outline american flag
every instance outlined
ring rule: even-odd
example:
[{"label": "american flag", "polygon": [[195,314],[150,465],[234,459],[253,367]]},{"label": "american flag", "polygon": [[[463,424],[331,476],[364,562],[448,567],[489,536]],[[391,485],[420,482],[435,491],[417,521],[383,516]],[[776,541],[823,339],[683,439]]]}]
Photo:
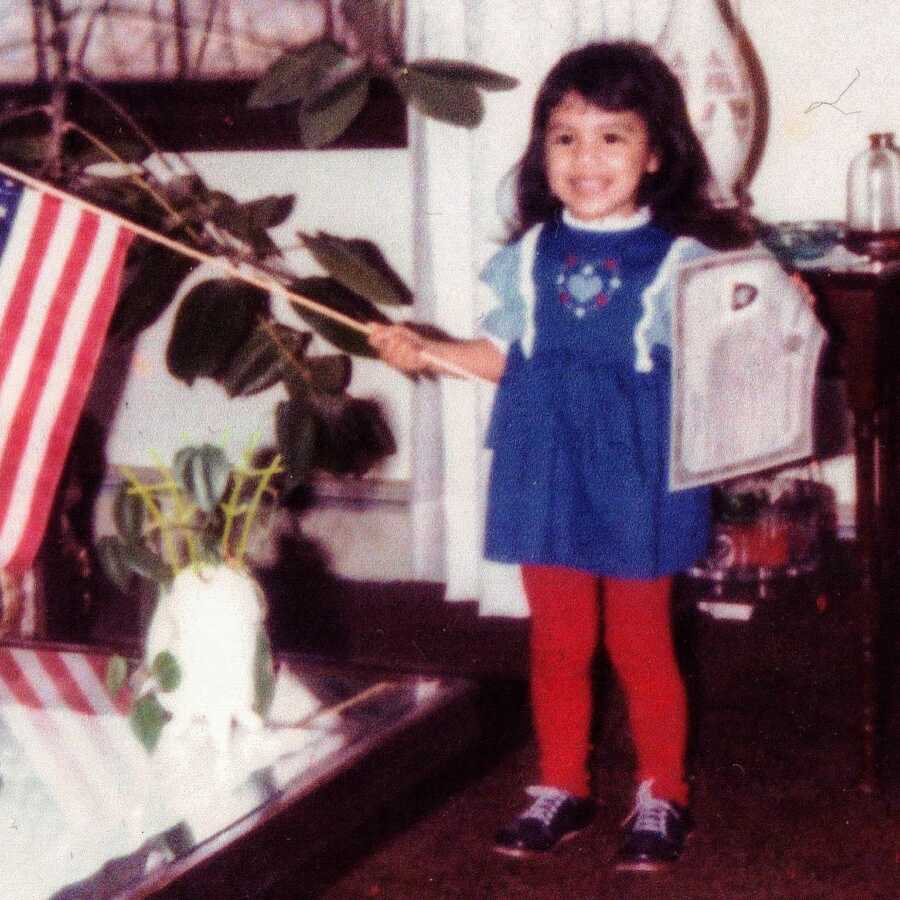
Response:
[{"label": "american flag", "polygon": [[119,816],[122,812],[122,787],[131,782],[144,763],[146,753],[127,728],[124,716],[130,697],[126,692],[114,699],[107,691],[105,683],[106,657],[102,655],[21,647],[0,647],[0,721],[5,727],[6,741],[12,734],[18,741],[31,769],[49,789],[73,827],[85,828],[96,816]]},{"label": "american flag", "polygon": [[123,264],[133,233],[118,220],[0,175],[0,567],[15,574],[28,571],[40,544],[62,467],[91,382],[117,296]]},{"label": "american flag", "polygon": [[[110,858],[130,852],[146,838],[136,829],[135,810],[150,794],[148,755],[132,733],[124,712],[130,699],[127,691],[113,699],[105,685],[106,656],[100,653],[83,653],[46,647],[0,646],[0,758],[3,762],[3,788],[0,792],[0,838],[4,847],[4,866],[0,868],[0,896],[38,900],[97,871]],[[113,896],[110,892],[90,896]]]}]

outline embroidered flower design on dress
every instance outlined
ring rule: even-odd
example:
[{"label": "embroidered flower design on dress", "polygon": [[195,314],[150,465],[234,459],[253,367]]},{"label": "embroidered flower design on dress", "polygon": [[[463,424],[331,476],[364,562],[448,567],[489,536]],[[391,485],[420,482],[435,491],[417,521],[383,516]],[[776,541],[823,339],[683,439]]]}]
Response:
[{"label": "embroidered flower design on dress", "polygon": [[557,277],[557,285],[559,300],[576,318],[580,319],[607,306],[616,290],[621,286],[618,261],[610,258],[599,261],[588,261],[574,255],[569,255],[565,260],[561,271]]}]

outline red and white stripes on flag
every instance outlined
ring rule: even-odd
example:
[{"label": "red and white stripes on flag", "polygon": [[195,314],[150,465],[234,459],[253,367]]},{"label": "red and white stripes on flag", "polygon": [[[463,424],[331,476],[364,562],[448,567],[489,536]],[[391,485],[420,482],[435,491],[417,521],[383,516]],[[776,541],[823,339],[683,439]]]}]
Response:
[{"label": "red and white stripes on flag", "polygon": [[40,545],[62,467],[90,385],[117,298],[122,269],[133,234],[116,217],[103,215],[0,176],[0,567],[17,574],[28,570]]},{"label": "red and white stripes on flag", "polygon": [[8,646],[0,647],[0,722],[18,745],[22,761],[48,791],[68,823],[76,829],[93,828],[96,823],[116,821],[128,813],[147,767],[147,754],[131,732],[124,714],[131,697],[125,692],[114,700],[105,686],[106,655]]}]

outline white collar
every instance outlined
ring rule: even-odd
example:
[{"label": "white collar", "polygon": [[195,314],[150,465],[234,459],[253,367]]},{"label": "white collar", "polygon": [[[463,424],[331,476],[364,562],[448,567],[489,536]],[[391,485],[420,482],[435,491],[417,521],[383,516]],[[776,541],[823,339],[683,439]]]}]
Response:
[{"label": "white collar", "polygon": [[601,232],[607,232],[627,230],[637,228],[647,224],[651,219],[651,213],[649,207],[645,206],[638,209],[633,213],[628,215],[614,215],[595,220],[584,220],[576,218],[564,208],[562,212],[562,220],[568,226],[578,230]]}]

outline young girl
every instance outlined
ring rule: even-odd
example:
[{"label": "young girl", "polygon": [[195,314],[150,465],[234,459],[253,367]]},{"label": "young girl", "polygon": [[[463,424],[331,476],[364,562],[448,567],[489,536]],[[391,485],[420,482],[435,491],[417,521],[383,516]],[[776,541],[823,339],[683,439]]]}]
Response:
[{"label": "young girl", "polygon": [[592,660],[599,637],[598,597],[603,599],[605,646],[625,694],[638,765],[635,807],[626,822],[617,868],[650,871],[678,858],[691,825],[684,761],[687,726],[685,694],[672,646],[670,612],[671,577],[705,553],[709,535],[709,498],[707,488],[670,492],[668,485],[671,326],[669,315],[674,274],[680,262],[751,242],[750,230],[734,215],[713,209],[707,198],[708,164],[690,124],[678,81],[649,48],[631,41],[588,45],[563,57],[546,78],[535,104],[530,141],[520,163],[517,191],[518,223],[509,243],[489,262],[482,277],[497,294],[498,305],[483,320],[484,337],[456,342],[427,341],[405,326],[375,326],[370,339],[385,360],[406,372],[442,371],[440,360],[499,383],[487,440],[493,456],[487,508],[486,553],[489,559],[520,563],[531,617],[531,696],[539,750],[540,784],[526,789],[532,803],[496,836],[495,850],[515,857],[545,853],[586,826],[594,813],[588,771]]}]

